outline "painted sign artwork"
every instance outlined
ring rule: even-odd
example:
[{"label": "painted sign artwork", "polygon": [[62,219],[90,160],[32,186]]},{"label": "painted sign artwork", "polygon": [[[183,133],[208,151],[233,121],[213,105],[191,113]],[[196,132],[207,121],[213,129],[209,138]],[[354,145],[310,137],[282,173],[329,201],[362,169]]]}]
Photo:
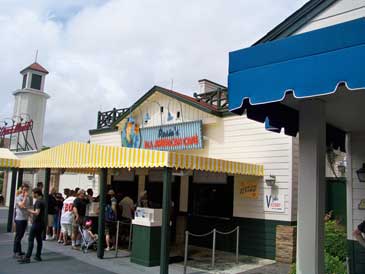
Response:
[{"label": "painted sign artwork", "polygon": [[265,202],[265,211],[272,212],[285,212],[285,208],[284,197],[283,195],[272,195],[267,194],[265,197],[264,204]]},{"label": "painted sign artwork", "polygon": [[258,199],[259,195],[259,189],[258,182],[241,182],[240,185],[240,197],[243,198],[254,199]]},{"label": "painted sign artwork", "polygon": [[141,139],[140,128],[139,126],[132,117],[129,117],[123,128],[121,137],[122,141],[122,147],[135,148],[140,148],[141,144]]},{"label": "painted sign artwork", "polygon": [[141,141],[142,139],[141,147],[146,149],[163,150],[170,150],[168,151],[180,150],[199,149],[203,147],[202,132],[202,121],[193,121],[191,122],[187,122],[175,124],[164,125],[155,127],[143,128],[141,130]]}]

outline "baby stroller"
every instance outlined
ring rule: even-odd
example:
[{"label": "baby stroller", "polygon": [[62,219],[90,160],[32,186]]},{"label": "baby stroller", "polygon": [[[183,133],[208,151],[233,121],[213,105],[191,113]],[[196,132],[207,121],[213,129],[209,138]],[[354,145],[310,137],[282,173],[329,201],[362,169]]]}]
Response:
[{"label": "baby stroller", "polygon": [[84,227],[81,225],[79,225],[79,231],[81,235],[82,240],[81,245],[81,251],[83,251],[83,253],[87,253],[89,249],[90,248],[94,248],[92,249],[96,250],[98,237],[97,236],[96,234],[91,233],[91,231],[89,230],[92,226],[92,222],[91,220],[87,220]]}]

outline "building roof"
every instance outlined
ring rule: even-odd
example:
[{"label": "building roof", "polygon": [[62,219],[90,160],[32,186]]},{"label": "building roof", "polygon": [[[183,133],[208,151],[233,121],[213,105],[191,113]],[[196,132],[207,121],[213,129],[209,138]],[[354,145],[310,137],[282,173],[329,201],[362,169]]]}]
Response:
[{"label": "building roof", "polygon": [[290,36],[306,24],[312,19],[333,4],[339,0],[311,0],[306,3],[300,8],[275,27],[264,36],[252,45],[259,44]]},{"label": "building roof", "polygon": [[33,70],[43,73],[47,74],[49,73],[43,66],[42,67],[39,63],[35,62],[34,63],[23,69],[20,73],[22,73],[26,71],[27,70]]},{"label": "building roof", "polygon": [[146,93],[130,107],[130,111],[126,112],[119,117],[111,126],[111,128],[118,126],[116,125],[131,113],[133,111],[153,94],[156,92],[159,92],[167,96],[171,97],[184,103],[188,104],[201,110],[210,113],[210,114],[219,116],[222,114],[221,113],[215,105],[212,105],[205,102],[199,100],[193,97],[183,94],[179,92],[163,88],[158,86],[155,86]]}]

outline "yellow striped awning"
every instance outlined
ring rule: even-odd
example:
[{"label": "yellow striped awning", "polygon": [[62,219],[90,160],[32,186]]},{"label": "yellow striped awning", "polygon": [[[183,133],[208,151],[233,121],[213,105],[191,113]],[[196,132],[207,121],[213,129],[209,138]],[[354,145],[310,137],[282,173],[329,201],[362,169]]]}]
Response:
[{"label": "yellow striped awning", "polygon": [[12,153],[9,149],[4,148],[0,148],[0,168],[7,168],[18,167],[20,162],[19,161],[18,157]]},{"label": "yellow striped awning", "polygon": [[152,168],[167,167],[179,169],[185,169],[236,174],[259,176],[264,176],[264,169],[262,165],[237,162],[222,160],[166,151],[161,151],[120,147],[94,144],[89,144],[74,142],[70,142],[38,153],[22,159],[21,158],[20,168],[46,168],[69,169],[75,170],[82,169],[117,168]]}]

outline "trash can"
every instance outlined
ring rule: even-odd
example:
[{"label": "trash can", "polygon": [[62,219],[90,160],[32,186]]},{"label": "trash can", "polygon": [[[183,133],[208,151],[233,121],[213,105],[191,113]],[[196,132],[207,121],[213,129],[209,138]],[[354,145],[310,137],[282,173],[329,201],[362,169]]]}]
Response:
[{"label": "trash can", "polygon": [[133,238],[132,245],[131,262],[145,266],[156,266],[160,264],[161,235],[162,215],[162,209],[141,208],[137,208],[135,212],[135,217],[132,221],[133,229]]}]

